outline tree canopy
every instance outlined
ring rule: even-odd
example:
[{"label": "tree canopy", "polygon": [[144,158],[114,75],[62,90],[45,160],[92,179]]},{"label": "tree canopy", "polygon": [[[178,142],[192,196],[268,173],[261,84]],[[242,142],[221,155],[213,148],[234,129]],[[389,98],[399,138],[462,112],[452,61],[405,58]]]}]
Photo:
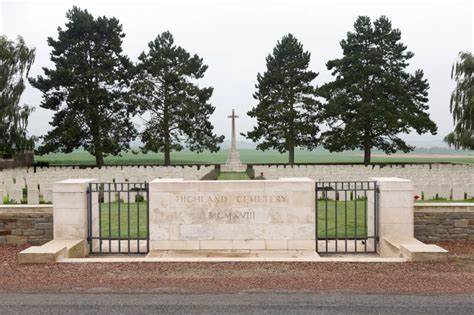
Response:
[{"label": "tree canopy", "polygon": [[180,151],[186,146],[192,151],[201,152],[205,149],[215,152],[219,150],[219,145],[224,138],[213,133],[214,128],[208,119],[215,109],[209,102],[213,92],[213,87],[199,87],[197,81],[203,77],[208,67],[199,56],[195,54],[191,56],[185,49],[175,44],[171,32],[163,32],[148,44],[149,51],[141,53],[137,67],[137,73],[132,85],[132,103],[138,107],[145,120],[144,130],[141,134],[141,139],[143,143],[142,152],[164,152],[166,166],[171,163],[170,151]]},{"label": "tree canopy", "polygon": [[445,141],[451,146],[451,145],[458,149],[460,148],[474,150],[474,56],[469,52],[461,52],[459,55],[459,59],[453,66],[451,75],[452,79],[456,81],[456,86],[451,96],[450,104],[450,108],[455,126],[455,130],[445,137]]},{"label": "tree canopy", "polygon": [[19,103],[21,96],[25,89],[25,81],[28,75],[30,68],[34,61],[35,57],[35,49],[27,47],[22,37],[18,37],[16,42],[9,40],[4,36],[0,36],[0,135],[0,153],[11,154],[32,149],[34,144],[34,139],[28,136],[27,129],[28,119],[30,114],[34,108],[26,105],[21,106]]},{"label": "tree canopy", "polygon": [[66,13],[67,21],[65,29],[58,27],[58,39],[48,38],[48,45],[52,48],[51,59],[55,67],[53,69],[43,68],[44,75],[30,80],[31,84],[43,93],[43,99],[40,106],[55,112],[51,123],[52,129],[44,138],[44,142],[38,150],[40,154],[62,151],[67,153],[81,147],[95,156],[97,167],[104,164],[104,156],[108,154],[116,155],[125,149],[129,149],[129,143],[136,135],[136,130],[129,116],[134,109],[125,102],[128,91],[131,64],[127,57],[122,54],[122,40],[125,35],[122,31],[122,26],[116,18],[99,17],[95,18],[86,10],[74,7]]},{"label": "tree canopy", "polygon": [[304,50],[302,45],[291,33],[279,40],[272,53],[266,57],[266,72],[257,75],[256,93],[252,96],[258,101],[257,105],[248,112],[249,116],[257,119],[257,126],[251,131],[243,135],[257,143],[257,149],[264,151],[271,148],[278,150],[280,153],[289,152],[289,164],[294,165],[294,148],[301,147],[313,150],[318,144],[317,136],[319,131],[318,124],[321,118],[319,111],[320,105],[316,98],[316,88],[311,84],[318,74],[308,69],[310,60],[310,53]]},{"label": "tree canopy", "polygon": [[437,128],[427,112],[428,92],[429,85],[421,70],[416,70],[413,75],[405,71],[413,55],[401,41],[401,31],[393,28],[390,20],[383,16],[372,23],[369,17],[359,16],[354,25],[354,32],[347,32],[347,38],[340,41],[344,57],[328,61],[327,68],[333,72],[334,80],[321,87],[320,92],[327,101],[324,111],[330,129],[323,133],[324,147],[332,151],[339,151],[360,149],[364,150],[364,164],[370,163],[372,148],[377,148],[389,154],[400,150],[406,153],[414,149],[398,136],[414,129],[419,135],[428,132],[436,134]]}]

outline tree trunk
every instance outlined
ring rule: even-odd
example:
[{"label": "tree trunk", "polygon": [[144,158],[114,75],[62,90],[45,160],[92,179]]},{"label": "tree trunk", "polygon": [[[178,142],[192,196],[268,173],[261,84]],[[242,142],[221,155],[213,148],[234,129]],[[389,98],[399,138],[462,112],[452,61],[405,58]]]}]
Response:
[{"label": "tree trunk", "polygon": [[292,167],[294,164],[294,146],[291,142],[289,148],[289,163]]},{"label": "tree trunk", "polygon": [[171,165],[170,158],[170,149],[168,145],[169,144],[165,144],[164,155],[164,165],[168,166]]},{"label": "tree trunk", "polygon": [[364,165],[369,165],[371,160],[371,148],[370,144],[365,144],[364,147]]},{"label": "tree trunk", "polygon": [[163,113],[163,118],[164,140],[164,165],[166,166],[170,166],[171,164],[170,156],[171,146],[170,132],[169,130],[170,126],[169,121],[169,115],[167,91],[166,85],[164,88]]},{"label": "tree trunk", "polygon": [[96,166],[100,168],[103,166],[104,166],[104,162],[102,150],[97,150],[97,148],[95,152]]},{"label": "tree trunk", "polygon": [[169,128],[168,119],[165,114],[164,123],[165,130],[164,141],[164,165],[168,166],[171,165],[170,155],[171,147],[171,141],[169,132]]}]

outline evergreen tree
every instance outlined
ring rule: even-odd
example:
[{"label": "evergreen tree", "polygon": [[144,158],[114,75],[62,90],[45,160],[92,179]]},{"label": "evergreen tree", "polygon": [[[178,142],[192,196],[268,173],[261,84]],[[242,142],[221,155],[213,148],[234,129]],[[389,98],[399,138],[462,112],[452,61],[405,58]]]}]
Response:
[{"label": "evergreen tree", "polygon": [[95,156],[97,166],[101,167],[104,163],[103,157],[109,154],[118,155],[123,149],[129,149],[129,143],[136,135],[136,131],[130,119],[132,108],[124,102],[128,87],[128,78],[131,65],[127,57],[122,54],[122,40],[125,35],[122,31],[122,26],[116,18],[99,17],[95,18],[86,10],[74,7],[65,14],[68,20],[65,30],[58,28],[58,39],[48,38],[48,45],[52,47],[51,60],[55,65],[54,69],[44,68],[44,75],[30,80],[31,84],[43,92],[41,107],[55,111],[54,118],[50,124],[53,128],[44,138],[44,144],[37,150],[41,154],[61,151],[67,153],[81,147]]},{"label": "evergreen tree", "polygon": [[452,93],[450,103],[450,109],[453,116],[455,127],[454,131],[445,137],[445,141],[457,149],[461,148],[463,149],[474,150],[474,56],[469,52],[461,52],[459,55],[459,59],[453,67],[451,77],[456,81],[456,85],[455,89]]},{"label": "evergreen tree", "polygon": [[383,15],[372,24],[369,17],[359,16],[354,25],[354,32],[347,32],[347,38],[340,42],[343,52],[343,58],[328,61],[327,67],[335,77],[335,80],[321,87],[320,92],[327,100],[324,114],[331,129],[323,134],[325,148],[331,151],[339,151],[359,149],[364,150],[364,164],[370,164],[371,148],[377,148],[389,154],[398,151],[408,152],[414,149],[397,136],[401,133],[407,133],[414,129],[419,134],[430,132],[436,135],[437,128],[427,112],[428,92],[429,85],[421,70],[417,70],[413,75],[405,71],[414,53],[406,51],[407,47],[400,42],[401,36],[400,30],[392,28],[391,22]]},{"label": "evergreen tree", "polygon": [[308,69],[310,58],[310,53],[303,50],[303,46],[291,33],[279,40],[272,53],[266,57],[267,69],[263,74],[257,74],[256,91],[253,96],[259,103],[248,112],[249,116],[257,119],[258,126],[244,136],[258,143],[256,148],[263,151],[270,149],[277,149],[280,153],[289,152],[289,164],[293,165],[295,161],[294,155],[295,148],[300,147],[312,150],[318,145],[317,135],[319,131],[318,124],[321,118],[319,112],[320,104],[316,99],[316,88],[310,84],[316,78],[318,74]]},{"label": "evergreen tree", "polygon": [[25,88],[25,80],[34,61],[35,57],[35,49],[27,47],[23,39],[19,36],[17,42],[10,41],[4,36],[0,36],[0,135],[0,153],[11,154],[28,150],[33,148],[33,138],[27,135],[27,127],[29,115],[34,108],[25,105],[21,107],[19,104],[21,96]]},{"label": "evergreen tree", "polygon": [[219,150],[219,143],[222,143],[224,137],[215,135],[209,117],[216,109],[208,102],[213,92],[213,87],[200,88],[195,81],[202,78],[208,67],[198,55],[191,56],[185,49],[174,44],[174,40],[171,32],[164,32],[148,44],[149,52],[140,54],[137,69],[137,74],[132,86],[132,101],[139,109],[145,120],[145,128],[141,135],[141,139],[143,143],[142,152],[164,152],[165,165],[171,165],[170,151],[180,151],[186,146],[192,151],[202,152],[205,148],[214,153]]}]

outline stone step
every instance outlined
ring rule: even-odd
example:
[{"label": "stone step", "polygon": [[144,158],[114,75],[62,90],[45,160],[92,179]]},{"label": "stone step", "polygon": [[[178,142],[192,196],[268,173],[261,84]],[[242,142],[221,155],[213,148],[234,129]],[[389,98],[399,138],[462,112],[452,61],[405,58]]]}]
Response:
[{"label": "stone step", "polygon": [[384,238],[383,241],[391,247],[395,256],[405,258],[410,261],[448,261],[448,251],[444,249],[437,245],[431,244],[426,244],[414,238],[408,238],[392,239]]},{"label": "stone step", "polygon": [[448,261],[448,251],[444,249],[439,246],[432,244],[426,244],[419,242],[422,244],[404,244],[400,246],[400,249],[403,257],[404,257],[411,261]]},{"label": "stone step", "polygon": [[81,258],[85,257],[84,248],[84,240],[53,240],[40,246],[33,246],[26,249],[19,253],[17,258],[19,264],[36,263],[54,263],[63,258]]}]

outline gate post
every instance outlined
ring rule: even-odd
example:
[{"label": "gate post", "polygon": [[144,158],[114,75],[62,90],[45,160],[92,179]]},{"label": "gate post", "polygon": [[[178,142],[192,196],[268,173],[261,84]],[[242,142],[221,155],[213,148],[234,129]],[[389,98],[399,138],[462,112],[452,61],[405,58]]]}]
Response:
[{"label": "gate post", "polygon": [[379,252],[382,257],[397,257],[400,255],[398,245],[407,241],[411,241],[414,237],[414,186],[413,181],[405,179],[393,177],[385,178],[371,178],[371,180],[376,181],[379,189],[378,202],[378,225],[379,247],[378,245]]},{"label": "gate post", "polygon": [[87,189],[90,183],[96,181],[96,179],[68,179],[54,183],[53,188],[53,216],[54,240],[84,240],[84,254],[87,255],[89,247],[87,246],[88,228],[88,204]]}]

